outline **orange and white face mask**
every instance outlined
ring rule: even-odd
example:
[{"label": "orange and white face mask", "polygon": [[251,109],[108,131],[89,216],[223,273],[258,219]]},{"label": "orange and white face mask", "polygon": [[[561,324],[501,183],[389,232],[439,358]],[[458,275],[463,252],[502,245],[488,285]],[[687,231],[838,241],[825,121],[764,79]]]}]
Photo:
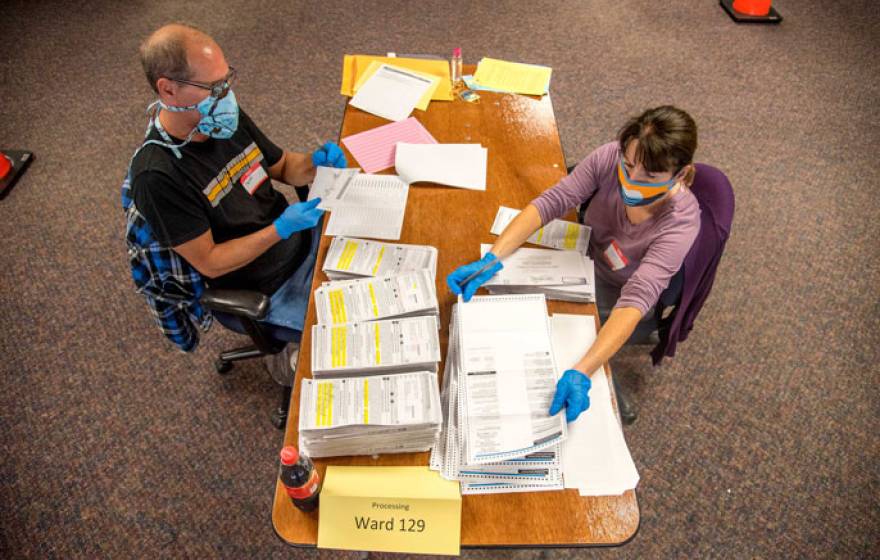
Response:
[{"label": "orange and white face mask", "polygon": [[664,196],[673,188],[677,181],[675,177],[667,181],[659,183],[653,183],[634,181],[629,177],[622,156],[618,164],[618,175],[620,186],[620,193],[624,203],[628,206],[642,206],[650,204],[660,199]]}]

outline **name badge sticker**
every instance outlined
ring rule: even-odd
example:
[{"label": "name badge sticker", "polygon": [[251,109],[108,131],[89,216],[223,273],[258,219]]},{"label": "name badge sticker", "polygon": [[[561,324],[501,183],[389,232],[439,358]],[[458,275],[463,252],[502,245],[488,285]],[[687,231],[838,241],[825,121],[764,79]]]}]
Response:
[{"label": "name badge sticker", "polygon": [[609,245],[603,253],[607,262],[613,271],[617,271],[626,267],[629,263],[629,261],[620,248],[616,241],[613,239]]},{"label": "name badge sticker", "polygon": [[249,194],[253,195],[256,190],[268,177],[267,173],[260,163],[259,161],[253,163],[247,171],[241,176],[241,184]]}]

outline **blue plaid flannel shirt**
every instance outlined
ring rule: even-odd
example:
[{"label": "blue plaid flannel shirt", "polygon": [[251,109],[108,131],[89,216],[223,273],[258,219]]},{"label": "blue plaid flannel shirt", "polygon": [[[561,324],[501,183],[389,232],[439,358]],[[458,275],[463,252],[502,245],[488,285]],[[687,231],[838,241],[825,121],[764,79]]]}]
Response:
[{"label": "blue plaid flannel shirt", "polygon": [[207,332],[213,321],[212,315],[200,303],[199,299],[205,288],[204,279],[194,268],[171,249],[163,246],[156,240],[149,225],[137,209],[132,198],[130,176],[128,174],[122,186],[121,198],[126,217],[126,241],[133,280],[136,286],[136,292],[144,296],[155,320],[164,335],[185,352],[191,352],[198,346],[200,330]]}]

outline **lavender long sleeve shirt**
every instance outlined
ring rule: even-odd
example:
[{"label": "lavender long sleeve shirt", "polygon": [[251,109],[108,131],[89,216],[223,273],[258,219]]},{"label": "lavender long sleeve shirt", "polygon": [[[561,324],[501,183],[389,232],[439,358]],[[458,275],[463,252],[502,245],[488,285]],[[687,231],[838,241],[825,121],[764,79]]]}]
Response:
[{"label": "lavender long sleeve shirt", "polygon": [[[687,188],[679,189],[653,217],[637,225],[632,224],[627,217],[619,191],[620,186],[617,174],[617,164],[620,154],[619,143],[613,142],[599,147],[578,164],[571,173],[531,202],[539,211],[543,224],[563,215],[593,196],[584,219],[586,225],[592,228],[588,252],[595,263],[595,272],[603,281],[622,288],[615,307],[634,307],[640,310],[643,316],[654,306],[673,275],[678,271],[697,235],[700,223],[700,209],[695,197]],[[605,255],[613,241],[621,254],[626,266],[613,270],[614,263]]]}]

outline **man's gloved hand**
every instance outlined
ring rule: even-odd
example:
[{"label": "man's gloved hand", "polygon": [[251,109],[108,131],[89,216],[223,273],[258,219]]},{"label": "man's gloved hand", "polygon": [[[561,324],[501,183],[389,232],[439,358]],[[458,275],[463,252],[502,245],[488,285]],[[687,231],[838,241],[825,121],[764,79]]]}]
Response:
[{"label": "man's gloved hand", "polygon": [[[468,302],[475,293],[477,289],[504,267],[501,262],[492,252],[487,252],[483,258],[477,261],[459,267],[447,276],[446,281],[451,291],[456,295],[463,295],[464,301]],[[485,267],[487,267],[483,272],[479,272]]]},{"label": "man's gloved hand", "polygon": [[591,382],[588,376],[577,370],[571,369],[565,371],[557,383],[556,390],[549,412],[551,416],[557,414],[562,408],[564,404],[566,408],[566,422],[572,422],[584,411],[588,409],[590,405],[588,393],[591,386]]},{"label": "man's gloved hand", "polygon": [[314,166],[323,166],[328,167],[343,168],[347,167],[347,161],[341,148],[335,142],[327,142],[319,149],[312,153],[311,159]]},{"label": "man's gloved hand", "polygon": [[274,225],[279,236],[283,239],[287,239],[295,232],[300,231],[314,227],[322,216],[324,211],[317,208],[321,201],[320,197],[310,201],[292,204],[274,221]]}]

